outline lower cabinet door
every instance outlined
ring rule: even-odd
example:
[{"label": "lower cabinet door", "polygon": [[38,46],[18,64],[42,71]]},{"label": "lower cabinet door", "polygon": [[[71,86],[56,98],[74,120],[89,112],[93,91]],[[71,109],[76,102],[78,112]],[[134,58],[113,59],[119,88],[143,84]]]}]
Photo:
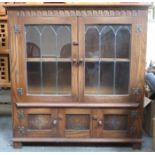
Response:
[{"label": "lower cabinet door", "polygon": [[97,110],[93,110],[93,117],[92,115],[93,123],[93,137],[102,138],[130,138],[137,137],[139,133],[138,134],[139,126],[137,129],[138,121],[137,112],[136,110],[118,109],[95,109]]},{"label": "lower cabinet door", "polygon": [[91,114],[91,110],[89,109],[81,109],[71,108],[67,108],[65,109],[61,109],[61,112],[59,113],[63,114],[63,120],[62,129],[64,129],[64,137],[69,138],[86,138],[91,137],[92,125]]},{"label": "lower cabinet door", "polygon": [[39,108],[26,108],[24,109],[18,109],[17,112],[17,118],[15,122],[13,123],[16,123],[15,133],[14,131],[16,137],[58,137],[60,136],[59,127],[60,123],[59,118],[57,112],[58,111],[57,109]]}]

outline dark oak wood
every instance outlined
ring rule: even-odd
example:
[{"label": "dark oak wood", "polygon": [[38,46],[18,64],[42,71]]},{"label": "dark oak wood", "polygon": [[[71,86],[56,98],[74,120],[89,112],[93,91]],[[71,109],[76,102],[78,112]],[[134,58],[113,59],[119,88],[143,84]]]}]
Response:
[{"label": "dark oak wood", "polygon": [[109,108],[107,107],[122,108],[120,107],[125,108],[137,108],[139,105],[139,103],[90,103],[92,102],[84,103],[75,102],[66,103],[62,102],[64,103],[61,102],[57,103],[59,102],[55,103],[54,102],[50,103],[40,103],[38,102],[34,103],[28,102],[30,103],[18,102],[16,103],[17,107],[75,107],[73,108],[78,107],[82,107],[80,108],[84,107],[86,108],[88,107],[93,108],[98,107]]},{"label": "dark oak wood", "polygon": [[13,147],[16,148],[22,148],[22,143],[20,142],[13,142]]},{"label": "dark oak wood", "polygon": [[108,139],[104,138],[105,139],[101,138],[100,139],[98,138],[73,138],[75,139],[67,138],[13,138],[13,141],[16,142],[20,141],[21,142],[74,142],[78,143],[82,142],[95,143],[93,142],[98,143],[117,143],[115,142],[120,143],[140,143],[143,141],[140,139],[121,139],[121,138],[119,139],[111,138],[110,139],[106,138]]},{"label": "dark oak wood", "polygon": [[101,3],[94,3],[90,4],[92,3],[88,4],[90,3],[86,4],[78,3],[75,4],[71,3],[73,4],[61,3],[57,3],[53,4],[55,3],[51,4],[53,3],[45,4],[8,4],[3,6],[7,8],[13,8],[24,7],[28,8],[26,7],[38,7],[36,8],[41,7],[41,8],[44,7],[66,7],[64,6],[73,7],[85,7],[83,6],[90,7],[126,7],[124,6],[129,7],[129,6],[132,7],[147,7],[151,6],[151,3],[146,3],[142,2],[144,3],[135,2],[135,3],[130,2],[126,2],[116,3],[118,2],[114,3],[116,2],[112,3],[108,3],[105,2]]},{"label": "dark oak wood", "polygon": [[142,145],[141,143],[134,143],[132,147],[134,150],[138,150],[141,149]]},{"label": "dark oak wood", "polygon": [[[14,146],[18,146],[23,142],[74,142],[119,143],[131,143],[133,148],[137,148],[141,145],[142,131],[143,100],[144,92],[144,77],[147,25],[147,18],[148,8],[150,4],[146,3],[119,3],[115,4],[91,4],[87,5],[77,4],[56,4],[34,5],[5,5],[8,10],[9,28],[11,55],[11,69],[12,91],[13,115],[13,138]],[[70,33],[71,37],[71,57],[69,58],[63,53],[64,58],[57,58],[57,62],[71,63],[71,92],[69,95],[61,94],[32,94],[27,91],[27,74],[26,61],[30,63],[49,62],[55,63],[56,59],[54,57],[48,56],[39,57],[40,50],[37,46],[31,51],[26,55],[25,25],[40,25],[38,24],[53,25],[70,25],[71,27]],[[130,56],[125,58],[118,57],[114,59],[113,57],[107,57],[99,59],[95,57],[91,58],[85,58],[85,51],[86,47],[85,43],[86,37],[85,32],[85,28],[87,24],[94,25],[120,25],[130,27]],[[85,93],[86,88],[85,71],[85,62],[91,63],[97,62],[114,63],[129,63],[130,67],[129,72],[128,93],[120,94],[108,94]],[[64,83],[68,80],[64,77],[69,73],[65,72],[62,79]],[[107,41],[106,49],[112,49]],[[61,51],[70,50],[68,45]],[[33,50],[37,52],[37,56],[33,55]],[[28,44],[30,50],[33,44]],[[127,48],[123,46],[124,50],[129,49]],[[120,72],[124,72],[120,68]],[[22,92],[18,88],[22,88]],[[87,87],[91,90],[93,88]]]}]

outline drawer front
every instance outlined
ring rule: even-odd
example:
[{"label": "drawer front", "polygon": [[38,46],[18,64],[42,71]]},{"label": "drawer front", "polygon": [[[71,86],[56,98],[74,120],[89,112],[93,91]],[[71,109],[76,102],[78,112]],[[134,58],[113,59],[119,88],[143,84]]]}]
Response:
[{"label": "drawer front", "polygon": [[105,109],[101,110],[99,109],[95,109],[97,110],[93,110],[93,137],[102,138],[134,138],[139,137],[140,122],[137,110],[118,109]]},{"label": "drawer front", "polygon": [[91,137],[92,126],[91,115],[91,109],[87,109],[65,108],[67,109],[63,109],[59,110],[62,111],[59,113],[63,114],[62,128],[64,128],[64,137],[69,138],[86,138]]},{"label": "drawer front", "polygon": [[18,137],[58,137],[60,136],[59,131],[59,120],[57,112],[58,112],[57,109],[39,108],[26,108],[24,109],[18,109],[17,111],[17,115],[15,131],[15,136]]}]

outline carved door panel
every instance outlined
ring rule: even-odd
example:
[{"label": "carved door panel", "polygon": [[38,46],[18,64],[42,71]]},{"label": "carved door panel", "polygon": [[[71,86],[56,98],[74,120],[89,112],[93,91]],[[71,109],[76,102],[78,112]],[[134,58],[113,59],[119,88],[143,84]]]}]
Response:
[{"label": "carved door panel", "polygon": [[57,109],[37,108],[27,108],[25,109],[18,109],[17,114],[16,126],[15,133],[14,133],[16,137],[58,137],[60,136],[59,129],[60,129],[59,126],[60,124],[59,119],[57,113]]},{"label": "carved door panel", "polygon": [[69,138],[86,138],[91,137],[92,126],[91,115],[91,110],[89,109],[80,109],[68,108],[66,109],[62,109],[60,113],[63,114],[62,128],[64,129],[64,137]]},{"label": "carved door panel", "polygon": [[99,110],[99,109],[93,111],[93,135],[94,137],[103,138],[125,138],[138,137],[139,132],[139,128],[138,125],[139,121],[137,113],[137,110],[118,109],[109,109]]}]

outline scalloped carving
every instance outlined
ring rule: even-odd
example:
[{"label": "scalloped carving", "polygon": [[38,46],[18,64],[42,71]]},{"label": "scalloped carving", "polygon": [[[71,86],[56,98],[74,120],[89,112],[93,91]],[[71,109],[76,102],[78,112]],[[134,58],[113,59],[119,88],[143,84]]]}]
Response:
[{"label": "scalloped carving", "polygon": [[17,11],[17,16],[103,16],[107,17],[112,16],[118,16],[127,17],[125,16],[131,17],[129,16],[135,17],[139,15],[138,10],[122,10],[124,9],[120,10],[120,9],[118,10],[114,9],[116,10],[102,9],[58,9],[44,10],[46,9],[38,10],[32,10],[28,9],[30,10],[21,10]]}]

